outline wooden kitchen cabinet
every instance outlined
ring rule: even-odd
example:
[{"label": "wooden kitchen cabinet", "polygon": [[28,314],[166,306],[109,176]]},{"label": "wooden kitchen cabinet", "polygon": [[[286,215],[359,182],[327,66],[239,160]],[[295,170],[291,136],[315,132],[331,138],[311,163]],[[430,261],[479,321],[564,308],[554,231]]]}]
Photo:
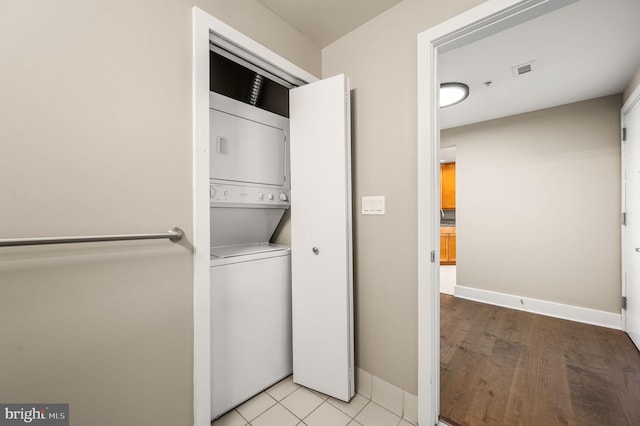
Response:
[{"label": "wooden kitchen cabinet", "polygon": [[442,231],[441,230],[440,239],[440,264],[446,264],[447,261],[448,263],[448,254],[449,248],[448,250],[449,236],[447,235],[442,233]]},{"label": "wooden kitchen cabinet", "polygon": [[456,162],[452,163],[444,163],[440,165],[441,195],[441,209],[456,209]]},{"label": "wooden kitchen cabinet", "polygon": [[440,265],[456,265],[456,227],[440,227]]}]

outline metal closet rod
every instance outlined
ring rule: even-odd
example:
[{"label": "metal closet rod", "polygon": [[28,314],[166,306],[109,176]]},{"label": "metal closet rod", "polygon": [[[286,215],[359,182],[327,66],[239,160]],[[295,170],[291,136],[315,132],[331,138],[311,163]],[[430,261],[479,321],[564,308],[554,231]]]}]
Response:
[{"label": "metal closet rod", "polygon": [[160,233],[137,234],[104,235],[82,236],[58,237],[14,238],[16,239],[0,239],[0,247],[23,246],[57,244],[82,243],[101,242],[139,240],[162,239],[168,239],[173,242],[180,242],[184,236],[184,231],[177,227],[175,227],[168,231]]}]

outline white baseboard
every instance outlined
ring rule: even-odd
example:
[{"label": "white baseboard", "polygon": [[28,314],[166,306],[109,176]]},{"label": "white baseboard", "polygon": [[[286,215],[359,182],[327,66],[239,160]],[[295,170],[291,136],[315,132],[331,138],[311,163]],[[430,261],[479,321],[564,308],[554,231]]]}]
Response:
[{"label": "white baseboard", "polygon": [[410,425],[418,425],[418,397],[405,391],[362,369],[356,367],[356,392],[365,398],[372,401],[396,415]]},{"label": "white baseboard", "polygon": [[536,299],[491,291],[456,285],[455,290],[455,296],[462,298],[504,307],[578,322],[620,330],[622,329],[622,315],[614,313],[586,308],[568,305]]}]

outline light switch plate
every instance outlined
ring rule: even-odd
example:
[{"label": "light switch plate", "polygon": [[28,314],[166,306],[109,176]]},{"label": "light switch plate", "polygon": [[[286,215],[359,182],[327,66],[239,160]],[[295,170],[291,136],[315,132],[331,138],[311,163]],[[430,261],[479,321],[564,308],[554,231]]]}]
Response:
[{"label": "light switch plate", "polygon": [[362,196],[362,215],[385,215],[385,196]]}]

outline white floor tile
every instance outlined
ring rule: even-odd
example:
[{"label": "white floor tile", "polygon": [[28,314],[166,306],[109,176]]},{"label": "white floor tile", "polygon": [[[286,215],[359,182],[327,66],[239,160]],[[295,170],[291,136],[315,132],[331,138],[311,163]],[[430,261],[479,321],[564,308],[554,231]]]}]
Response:
[{"label": "white floor tile", "polygon": [[311,389],[307,389],[310,390],[312,392],[322,400],[325,401],[329,398],[329,395],[324,394],[320,392]]},{"label": "white floor tile", "polygon": [[346,426],[351,420],[351,418],[337,408],[325,401],[324,403],[303,420],[309,426]]},{"label": "white floor tile", "polygon": [[369,401],[369,400],[360,394],[356,394],[349,403],[333,398],[329,398],[328,402],[348,415],[353,418],[362,410]]},{"label": "white floor tile", "polygon": [[397,426],[401,419],[389,411],[378,405],[373,402],[369,402],[365,407],[358,415],[355,419],[364,426]]},{"label": "white floor tile", "polygon": [[276,404],[276,401],[270,396],[264,392],[263,392],[244,403],[235,409],[248,421],[251,421],[263,413]]},{"label": "white floor tile", "polygon": [[281,401],[281,404],[301,419],[303,419],[320,405],[323,401],[322,399],[309,390],[303,387],[301,387]]},{"label": "white floor tile", "polygon": [[299,424],[300,420],[292,414],[280,404],[276,404],[264,413],[259,416],[250,422],[252,426],[295,426]]},{"label": "white floor tile", "polygon": [[247,425],[247,421],[236,411],[234,410],[227,413],[223,416],[219,418],[212,423],[212,426],[243,426]]},{"label": "white floor tile", "polygon": [[349,426],[363,426],[363,425],[355,420],[351,421],[348,425]]},{"label": "white floor tile", "polygon": [[266,392],[276,400],[280,401],[290,394],[294,391],[298,389],[300,386],[294,383],[291,375],[266,390]]},{"label": "white floor tile", "polygon": [[398,423],[398,426],[413,426],[413,424],[408,422],[404,419],[399,422],[401,423]]}]

